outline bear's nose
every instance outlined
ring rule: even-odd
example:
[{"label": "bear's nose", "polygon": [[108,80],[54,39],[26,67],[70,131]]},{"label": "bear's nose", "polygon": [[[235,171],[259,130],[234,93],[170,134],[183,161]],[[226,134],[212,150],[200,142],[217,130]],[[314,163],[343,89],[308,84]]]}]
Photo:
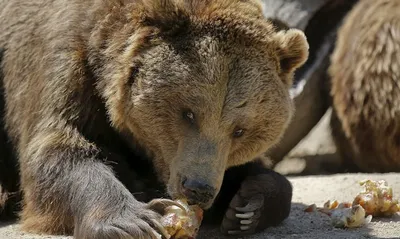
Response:
[{"label": "bear's nose", "polygon": [[217,189],[211,186],[206,182],[202,180],[198,179],[183,178],[182,183],[182,192],[187,198],[191,203],[207,203],[214,198],[215,193]]}]

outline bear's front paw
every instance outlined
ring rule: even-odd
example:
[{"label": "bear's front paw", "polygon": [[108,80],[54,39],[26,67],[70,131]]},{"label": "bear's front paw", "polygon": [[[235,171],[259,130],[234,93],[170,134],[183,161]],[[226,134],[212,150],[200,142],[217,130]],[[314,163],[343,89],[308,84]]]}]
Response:
[{"label": "bear's front paw", "polygon": [[240,196],[240,190],[234,197],[230,203],[229,207],[226,212],[222,222],[221,229],[223,233],[231,235],[246,235],[255,233],[258,226],[260,217],[263,212],[264,206],[264,196],[261,194],[256,194],[248,198],[244,198],[241,194]]},{"label": "bear's front paw", "polygon": [[289,215],[291,204],[292,188],[287,179],[280,175],[275,173],[267,173],[249,177],[243,181],[239,190],[231,201],[229,207],[226,212],[222,222],[221,229],[223,233],[231,235],[246,235],[255,233],[263,230],[269,226],[277,225],[281,222]]},{"label": "bear's front paw", "polygon": [[157,199],[145,204],[137,202],[131,205],[127,205],[118,210],[97,210],[86,216],[81,225],[77,225],[75,229],[74,238],[81,239],[155,239],[168,238],[170,237],[160,223],[161,215],[166,207],[178,204],[172,200],[162,199]]}]

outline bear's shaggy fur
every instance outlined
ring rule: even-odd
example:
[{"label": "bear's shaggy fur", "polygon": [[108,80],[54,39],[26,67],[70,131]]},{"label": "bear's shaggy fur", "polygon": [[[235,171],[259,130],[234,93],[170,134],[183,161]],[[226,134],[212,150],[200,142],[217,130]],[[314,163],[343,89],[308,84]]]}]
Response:
[{"label": "bear's shaggy fur", "polygon": [[[6,131],[15,149],[19,164],[23,197],[22,223],[24,230],[43,233],[74,233],[76,238],[148,238],[155,233],[160,215],[156,211],[153,198],[168,196],[173,199],[184,197],[212,212],[223,212],[219,220],[225,233],[251,233],[280,222],[288,216],[292,192],[291,184],[282,176],[261,166],[253,158],[273,145],[279,140],[293,113],[293,107],[288,92],[294,71],[304,63],[308,55],[308,45],[303,33],[293,29],[279,31],[263,17],[259,2],[251,0],[85,0],[69,0],[15,0],[0,2],[0,47],[4,52],[1,66],[3,74]],[[235,213],[255,213],[245,231],[240,230],[240,220]]]},{"label": "bear's shaggy fur", "polygon": [[338,33],[337,45],[332,56],[332,62],[329,70],[332,80],[332,87],[331,91],[334,112],[331,123],[333,135],[339,150],[342,155],[345,168],[352,170],[361,170],[367,172],[379,172],[400,171],[400,13],[400,0],[360,0],[345,19],[343,24]]}]

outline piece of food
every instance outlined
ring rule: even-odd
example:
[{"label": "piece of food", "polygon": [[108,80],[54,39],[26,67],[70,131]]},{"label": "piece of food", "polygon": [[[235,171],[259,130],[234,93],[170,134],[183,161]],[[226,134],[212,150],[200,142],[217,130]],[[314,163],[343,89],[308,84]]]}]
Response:
[{"label": "piece of food", "polygon": [[370,222],[373,216],[391,216],[400,211],[400,205],[398,201],[393,199],[393,189],[387,185],[389,184],[384,180],[375,181],[371,180],[362,180],[359,185],[366,187],[363,191],[356,196],[352,204],[347,202],[341,203],[339,204],[336,200],[331,203],[330,200],[326,202],[322,208],[313,204],[307,207],[304,211],[307,212],[319,212],[327,214],[331,217],[332,223],[335,227],[358,227]]},{"label": "piece of food", "polygon": [[316,204],[311,204],[313,205],[310,205],[303,211],[308,212],[314,212],[318,211],[318,206],[317,208]]},{"label": "piece of food", "polygon": [[182,207],[174,206],[170,206],[165,209],[165,214],[161,220],[161,224],[170,236],[171,239],[194,239],[196,236],[201,224],[203,217],[203,210],[199,206],[195,205],[188,205],[185,200],[176,200]]},{"label": "piece of food", "polygon": [[341,203],[335,200],[331,203],[329,199],[327,202],[325,202],[323,207],[317,207],[316,204],[313,204],[307,207],[304,211],[307,212],[319,212],[324,213],[330,216],[332,215],[333,210],[347,208],[351,208],[352,206],[352,204],[347,202]]},{"label": "piece of food", "polygon": [[326,214],[331,217],[331,222],[334,227],[344,228],[348,228],[359,227],[366,224],[370,222],[372,218],[372,216],[365,217],[365,210],[360,205],[356,205],[352,206],[351,203],[344,202],[339,204],[336,200],[331,203],[329,199],[322,208],[318,207],[314,204],[309,206],[304,210],[307,212],[320,212]]},{"label": "piece of food", "polygon": [[331,222],[334,227],[345,228],[350,228],[359,227],[369,223],[373,217],[370,215],[366,217],[365,216],[365,211],[363,207],[359,205],[355,205],[350,208],[346,207],[339,208],[339,207],[332,210],[331,217]]},{"label": "piece of food", "polygon": [[339,204],[337,200],[335,200],[331,203],[329,199],[324,205],[324,208],[328,209],[332,209],[337,208]]},{"label": "piece of food", "polygon": [[400,205],[398,201],[393,199],[393,192],[392,188],[388,186],[388,183],[384,180],[375,181],[371,180],[365,180],[360,182],[360,185],[365,187],[364,191],[357,195],[353,201],[353,205],[361,205],[365,210],[367,215],[380,216],[391,216],[400,211]]}]

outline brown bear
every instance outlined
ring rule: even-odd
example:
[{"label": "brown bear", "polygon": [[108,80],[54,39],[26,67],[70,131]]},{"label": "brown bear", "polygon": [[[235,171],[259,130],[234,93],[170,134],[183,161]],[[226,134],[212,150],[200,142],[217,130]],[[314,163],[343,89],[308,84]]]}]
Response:
[{"label": "brown bear", "polygon": [[347,16],[338,32],[337,44],[333,53],[329,71],[332,83],[331,93],[332,97],[333,114],[331,123],[333,135],[339,150],[342,156],[345,169],[368,172],[379,172],[400,171],[400,13],[400,0],[360,0]]},{"label": "brown bear", "polygon": [[13,0],[0,3],[0,47],[3,51],[2,65],[5,105],[5,128],[18,160],[23,200],[21,219],[24,230],[34,232],[56,234],[72,234],[77,238],[155,238],[160,217],[157,198],[171,198],[160,201],[165,205],[172,204],[172,200],[183,197],[207,210],[206,216],[220,223],[223,232],[229,234],[243,234],[254,233],[284,220],[289,215],[292,193],[291,183],[281,175],[265,168],[253,158],[279,141],[294,111],[288,90],[295,70],[305,62],[308,56],[308,44],[303,33],[295,29],[278,31],[271,22],[264,18],[259,3],[251,0],[69,0]]}]

